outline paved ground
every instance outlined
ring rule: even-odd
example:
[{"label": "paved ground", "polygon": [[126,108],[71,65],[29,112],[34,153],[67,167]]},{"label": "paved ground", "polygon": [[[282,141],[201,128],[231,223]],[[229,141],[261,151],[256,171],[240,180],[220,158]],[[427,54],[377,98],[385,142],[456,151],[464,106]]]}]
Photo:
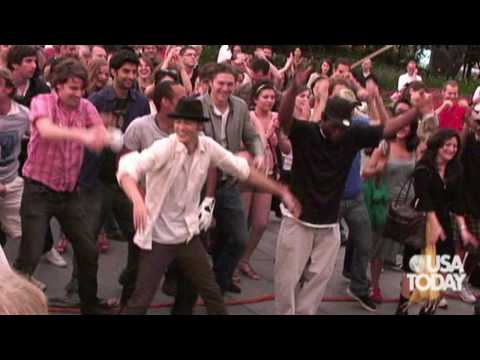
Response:
[{"label": "paved ground", "polygon": [[[280,223],[278,219],[272,218],[271,223],[258,248],[253,258],[252,265],[263,278],[259,281],[254,281],[242,276],[241,286],[242,294],[233,296],[227,295],[226,301],[249,300],[268,298],[273,294],[273,271],[276,237]],[[348,282],[341,274],[342,270],[344,249],[342,248],[339,254],[334,275],[329,283],[326,294],[327,300],[322,305],[317,314],[322,315],[389,315],[395,313],[396,303],[386,303],[379,306],[376,313],[370,313],[364,310],[355,301],[328,301],[329,298],[340,298],[344,300],[348,299],[346,292]],[[126,243],[112,242],[112,248],[107,254],[101,255],[99,271],[99,296],[103,298],[119,297],[121,288],[117,280],[126,260]],[[40,264],[36,272],[35,276],[46,283],[48,287],[47,292],[49,298],[60,297],[64,295],[64,287],[68,281],[72,270],[71,263],[72,251],[70,247],[65,256],[69,264],[67,268],[57,268],[44,262]],[[231,315],[270,315],[274,314],[273,300],[254,303],[235,305],[229,305],[228,309]],[[385,270],[382,277],[382,290],[386,298],[396,298],[399,292],[400,272]],[[465,304],[460,301],[449,299],[449,308],[445,310],[439,310],[439,315],[470,315],[473,311],[472,306]],[[10,240],[5,249],[8,257],[11,261],[16,255],[19,245]],[[169,304],[173,299],[166,296],[159,290],[154,301],[155,304]],[[169,314],[169,308],[151,309],[150,314]],[[200,306],[195,311],[199,314],[205,314],[204,308]],[[410,313],[418,313],[418,307],[414,307]]]}]

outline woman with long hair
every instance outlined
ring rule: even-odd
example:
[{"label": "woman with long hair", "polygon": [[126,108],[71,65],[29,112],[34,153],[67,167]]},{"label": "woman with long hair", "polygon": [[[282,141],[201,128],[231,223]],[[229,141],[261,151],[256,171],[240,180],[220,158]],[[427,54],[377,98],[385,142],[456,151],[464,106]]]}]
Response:
[{"label": "woman with long hair", "polygon": [[138,81],[139,89],[144,95],[148,87],[154,83],[154,79],[153,77],[154,71],[153,62],[149,58],[145,57],[140,57],[140,64],[138,68]]},{"label": "woman with long hair", "polygon": [[[423,156],[418,162],[414,172],[414,186],[417,210],[427,212],[427,220],[431,229],[426,240],[427,244],[435,245],[437,255],[449,255],[451,260],[455,255],[455,244],[453,238],[453,228],[450,213],[453,213],[459,228],[462,242],[467,246],[478,247],[478,240],[468,231],[463,214],[465,209],[462,186],[463,171],[459,159],[461,140],[459,135],[456,131],[449,129],[441,129],[431,136],[427,144],[427,148]],[[408,315],[408,301],[410,294],[409,283],[404,275],[402,282],[401,296],[397,310],[397,315]],[[410,268],[410,261],[413,256],[419,255],[421,251],[406,245],[404,251],[403,267],[406,274],[415,272]],[[420,314],[425,315],[434,315],[440,299],[433,304],[428,304],[423,307]]]},{"label": "woman with long hair", "polygon": [[108,83],[109,79],[109,66],[107,61],[101,58],[97,58],[90,61],[87,69],[88,71],[88,77],[87,96],[88,96],[103,89]]},{"label": "woman with long hair", "polygon": [[[273,84],[268,81],[264,81],[257,84],[253,89],[253,101],[255,105],[255,110],[250,113],[251,118],[256,129],[260,137],[265,150],[265,170],[267,175],[272,178],[277,178],[279,173],[277,154],[277,147],[284,153],[291,153],[291,146],[287,137],[281,132],[278,121],[278,114],[272,111],[275,101],[275,90]],[[243,202],[250,224],[250,237],[246,245],[246,250],[239,264],[239,270],[248,277],[255,280],[260,280],[259,276],[250,264],[250,259],[263,235],[268,225],[272,200],[271,194],[268,194],[251,187],[243,186],[242,197]]]},{"label": "woman with long hair", "polygon": [[304,85],[299,91],[296,97],[295,104],[294,113],[294,117],[299,120],[309,121],[311,117],[312,113],[312,109],[311,102],[312,94],[310,88]]},{"label": "woman with long hair", "polygon": [[[402,186],[412,173],[415,168],[416,160],[416,150],[418,143],[418,139],[416,134],[418,123],[416,122],[405,127],[397,133],[395,137],[382,142],[379,147],[375,149],[369,161],[363,170],[362,174],[364,178],[370,178],[376,185],[383,185],[387,187],[390,201],[396,198],[401,190]],[[383,298],[380,286],[380,279],[385,259],[387,258],[395,244],[392,239],[382,237],[383,229],[383,225],[376,225],[372,223],[373,236],[370,256],[371,260],[370,268],[373,293],[371,297],[374,302],[379,303],[383,303]],[[412,106],[407,102],[398,102],[394,107],[394,115],[397,116],[409,110]]]}]

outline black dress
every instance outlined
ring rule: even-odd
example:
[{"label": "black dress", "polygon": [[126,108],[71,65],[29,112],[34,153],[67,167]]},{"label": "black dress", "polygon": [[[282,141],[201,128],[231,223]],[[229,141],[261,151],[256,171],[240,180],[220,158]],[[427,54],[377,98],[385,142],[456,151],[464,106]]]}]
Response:
[{"label": "black dress", "polygon": [[[439,240],[436,244],[436,249],[437,255],[455,255],[455,244],[453,238],[453,231],[450,213],[464,215],[464,202],[462,194],[462,169],[460,165],[456,164],[450,167],[445,175],[446,181],[442,180],[437,170],[430,166],[424,163],[418,163],[422,167],[417,166],[414,173],[414,182],[415,198],[419,201],[417,209],[422,211],[435,213],[447,237],[444,241]],[[420,254],[422,250],[418,250],[405,245],[403,259],[403,269],[407,272],[412,272],[409,266],[409,262],[412,256]]]}]

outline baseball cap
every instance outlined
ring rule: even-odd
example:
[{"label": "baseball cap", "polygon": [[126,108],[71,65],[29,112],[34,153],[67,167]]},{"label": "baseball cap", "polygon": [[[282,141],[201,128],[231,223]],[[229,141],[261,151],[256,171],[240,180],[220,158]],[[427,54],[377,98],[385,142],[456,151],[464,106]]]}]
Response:
[{"label": "baseball cap", "polygon": [[[335,121],[339,124],[344,127],[351,127],[351,120],[354,109],[361,104],[357,101],[355,96],[351,90],[345,89],[345,91],[343,90],[338,94],[328,99],[326,106],[324,111],[325,121]],[[351,94],[347,93],[350,92]]]}]

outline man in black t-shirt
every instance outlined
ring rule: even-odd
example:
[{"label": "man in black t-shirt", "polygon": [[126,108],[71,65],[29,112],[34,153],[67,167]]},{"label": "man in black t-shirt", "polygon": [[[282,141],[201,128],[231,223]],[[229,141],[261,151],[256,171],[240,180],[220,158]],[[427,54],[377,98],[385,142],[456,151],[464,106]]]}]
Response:
[{"label": "man in black t-shirt", "polygon": [[295,96],[301,86],[306,83],[311,69],[297,73],[293,83],[286,93],[280,109],[279,120],[284,133],[288,135],[293,147],[293,159],[290,189],[302,204],[302,214],[298,220],[283,208],[284,216],[278,237],[274,275],[275,281],[275,302],[277,314],[295,314],[312,315],[316,314],[333,271],[340,246],[340,234],[338,221],[340,203],[350,169],[357,152],[363,148],[374,147],[385,137],[391,136],[403,127],[416,119],[420,111],[427,112],[426,108],[431,104],[431,98],[422,98],[415,108],[389,121],[386,126],[352,125],[351,119],[353,110],[357,104],[336,96],[328,99],[320,123],[296,120],[292,116],[295,104]]}]

